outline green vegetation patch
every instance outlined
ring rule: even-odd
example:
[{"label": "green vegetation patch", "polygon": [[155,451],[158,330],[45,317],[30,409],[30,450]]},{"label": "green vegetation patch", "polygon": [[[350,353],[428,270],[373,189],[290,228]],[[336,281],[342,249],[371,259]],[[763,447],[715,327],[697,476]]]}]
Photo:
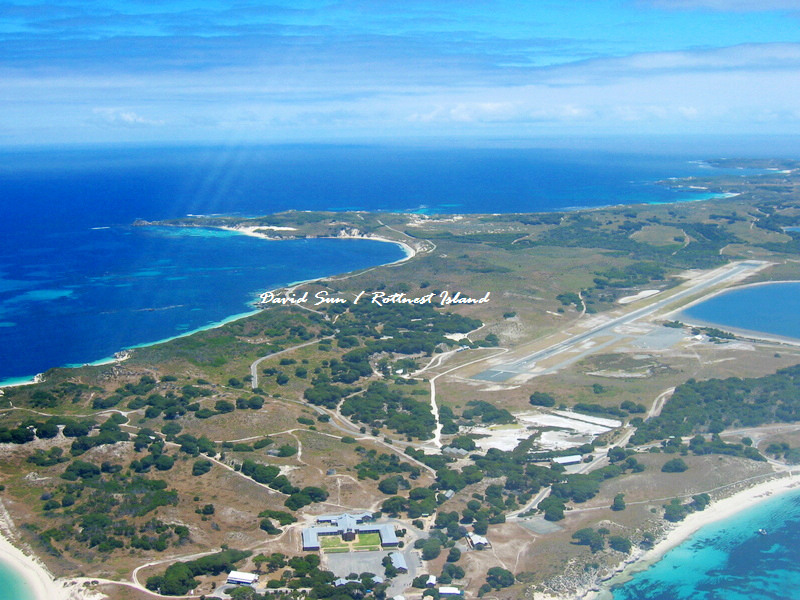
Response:
[{"label": "green vegetation patch", "polygon": [[343,541],[340,536],[336,535],[328,535],[324,536],[320,536],[319,539],[321,548],[327,551],[338,548],[344,551],[349,551],[349,544]]},{"label": "green vegetation patch", "polygon": [[166,595],[177,596],[186,594],[200,583],[194,577],[200,575],[211,575],[216,576],[224,572],[228,572],[235,569],[236,563],[248,557],[252,552],[230,549],[187,562],[179,562],[169,566],[163,574],[149,577],[146,582],[147,589]]},{"label": "green vegetation patch", "polygon": [[369,424],[379,424],[412,438],[431,439],[435,425],[429,402],[421,402],[390,388],[384,382],[372,382],[363,394],[346,398],[341,407],[342,415],[349,417],[358,422]]},{"label": "green vegetation patch", "polygon": [[377,533],[360,533],[354,543],[353,542],[354,547],[361,548],[369,546],[375,546],[380,547],[381,540],[380,539],[380,535]]},{"label": "green vegetation patch", "polygon": [[[630,441],[636,444],[642,444],[655,440],[709,433],[716,434],[733,427],[753,427],[769,423],[783,422],[790,423],[800,421],[800,365],[778,370],[775,374],[754,378],[743,378],[711,379],[704,381],[689,380],[676,388],[672,396],[665,404],[659,416],[640,424]],[[752,458],[761,457],[753,447],[740,446],[738,450],[742,455]],[[728,448],[726,453],[737,454],[736,448]],[[708,446],[697,441],[696,446]]]}]

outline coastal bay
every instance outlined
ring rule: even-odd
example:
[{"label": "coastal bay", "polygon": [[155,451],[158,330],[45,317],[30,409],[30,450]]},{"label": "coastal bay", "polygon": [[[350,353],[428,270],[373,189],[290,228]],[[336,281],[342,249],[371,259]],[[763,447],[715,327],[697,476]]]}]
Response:
[{"label": "coastal bay", "polygon": [[1,22],[3,107],[0,127],[0,600],[800,600],[800,35],[796,2],[729,0],[554,2],[241,2],[23,0],[5,4]]},{"label": "coastal bay", "polygon": [[[66,265],[41,260],[34,278],[9,268],[7,276],[17,282],[19,289],[6,292],[0,308],[6,325],[0,328],[0,380],[7,384],[30,380],[32,376],[53,367],[109,360],[115,353],[219,325],[252,312],[261,292],[300,280],[314,279],[401,260],[407,253],[395,245],[371,240],[300,240],[262,241],[231,233],[209,230],[182,231],[173,229],[115,228],[101,231],[87,231],[70,237],[70,244],[80,240],[81,247]],[[106,253],[101,261],[97,253]]]},{"label": "coastal bay", "polygon": [[[620,574],[603,583],[603,591],[588,594],[585,600],[654,600],[670,598],[676,600],[704,597],[746,597],[760,600],[795,597],[790,591],[800,576],[790,566],[798,550],[792,542],[798,526],[800,495],[800,473],[789,473],[775,480],[760,483],[715,502],[705,511],[693,514],[674,528],[652,549],[631,560]],[[737,561],[749,563],[750,572],[737,565]]]},{"label": "coastal bay", "polygon": [[36,560],[24,554],[4,537],[0,535],[0,597],[4,600],[61,600],[67,597],[60,585],[54,581],[50,573]]}]

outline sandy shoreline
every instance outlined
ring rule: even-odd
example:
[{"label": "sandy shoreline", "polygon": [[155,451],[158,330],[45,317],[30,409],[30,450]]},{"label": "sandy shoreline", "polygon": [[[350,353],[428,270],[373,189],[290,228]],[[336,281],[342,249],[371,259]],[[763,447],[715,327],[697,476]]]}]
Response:
[{"label": "sandy shoreline", "polygon": [[[298,286],[325,280],[345,279],[374,269],[396,265],[407,261],[416,256],[417,250],[405,242],[371,234],[363,235],[347,235],[309,238],[305,239],[344,239],[369,240],[395,244],[403,250],[405,256],[395,261],[358,270],[343,274],[326,276],[291,282],[287,285],[267,291],[273,291],[284,290],[289,293],[294,292]],[[274,238],[257,230],[278,229],[294,230],[294,228],[285,228],[254,226],[223,226],[222,229],[240,234],[271,241],[282,241],[290,238]]]},{"label": "sandy shoreline", "polygon": [[741,328],[733,327],[723,324],[696,318],[679,312],[671,314],[674,319],[679,321],[685,325],[693,327],[706,327],[715,328],[730,333],[739,338],[756,342],[763,342],[793,346],[800,346],[800,339]]},{"label": "sandy shoreline", "polygon": [[[633,556],[621,566],[616,575],[602,584],[600,591],[590,591],[569,598],[579,597],[585,600],[608,600],[612,597],[606,590],[613,585],[629,580],[632,574],[644,570],[661,559],[668,551],[688,539],[705,525],[730,517],[776,495],[800,489],[800,471],[753,486],[714,502],[704,511],[693,513],[669,531],[665,537],[651,550]],[[0,561],[10,566],[24,578],[26,589],[38,600],[72,600],[85,597],[74,585],[70,586],[67,580],[55,580],[39,559],[25,554],[5,537],[5,532],[0,531]],[[368,234],[336,236],[328,239],[365,239],[396,244],[402,248],[406,256],[396,261],[370,268],[378,268],[405,262],[417,255],[417,250],[408,244],[398,240]],[[234,228],[223,227],[222,229],[267,240],[279,240],[264,233],[256,233],[255,229],[273,229],[290,230],[294,228],[262,227]],[[538,599],[566,600],[567,596],[544,595],[537,593],[534,597]],[[293,283],[291,287],[318,280],[317,279]],[[763,285],[781,282],[760,282],[752,285]],[[787,341],[771,338],[761,338],[773,341]],[[642,298],[641,293],[631,299]],[[318,278],[327,280],[336,276]],[[800,343],[790,339],[789,343]]]},{"label": "sandy shoreline", "polygon": [[[533,596],[538,600],[566,600],[576,598],[583,600],[609,600],[613,597],[609,591],[611,587],[628,581],[635,573],[645,570],[657,562],[670,550],[688,539],[704,526],[735,515],[777,495],[800,489],[800,470],[789,475],[764,482],[712,503],[706,510],[693,513],[669,531],[652,549],[633,557],[621,564],[616,574],[602,583],[599,590],[579,592],[572,596],[560,596],[538,593]],[[0,532],[0,560],[22,576],[25,588],[35,600],[77,600],[83,598],[97,597],[96,592],[88,592],[77,585],[69,585],[63,580],[55,580],[39,559],[25,554],[8,540],[4,532]]]},{"label": "sandy shoreline", "polygon": [[4,533],[0,533],[0,562],[18,575],[20,584],[27,596],[34,600],[100,600],[108,597],[96,590],[84,587],[79,580],[65,579],[55,579],[46,567],[38,557],[26,555],[6,538]]},{"label": "sandy shoreline", "polygon": [[[391,243],[400,246],[406,255],[404,258],[379,266],[384,266],[396,264],[406,261],[415,256],[417,252],[413,247],[406,243],[401,241],[372,234],[366,234],[362,235],[351,235],[329,236],[309,238],[302,239],[359,239],[377,241]],[[274,237],[258,231],[260,230],[278,230],[293,231],[297,229],[289,227],[261,226],[222,226],[220,229],[262,239],[273,241],[280,241],[292,238]]]},{"label": "sandy shoreline", "polygon": [[62,587],[58,586],[47,570],[41,564],[38,560],[27,556],[14,546],[4,537],[0,537],[0,561],[21,576],[21,582],[28,595],[39,600],[66,600],[68,597]]},{"label": "sandy shoreline", "polygon": [[[703,511],[692,513],[668,532],[666,536],[651,549],[622,563],[614,576],[600,584],[600,589],[576,594],[576,598],[583,600],[611,600],[610,588],[630,580],[633,574],[645,570],[660,560],[668,551],[684,542],[704,526],[733,516],[756,505],[765,500],[787,492],[800,489],[800,470],[786,476],[764,482],[712,503]],[[568,600],[564,597],[560,598],[552,597],[552,600]]]},{"label": "sandy shoreline", "polygon": [[[68,579],[55,579],[38,557],[27,555],[10,541],[8,535],[15,528],[7,512],[0,501],[0,561],[20,576],[20,581],[27,593],[35,600],[92,600],[104,596],[96,592],[84,589],[77,583]],[[385,267],[405,262],[416,256],[417,252],[412,246],[401,241],[374,235],[353,235],[333,237],[329,239],[364,239],[395,244],[401,247],[405,256],[393,262],[375,266],[370,268]],[[273,238],[262,233],[257,233],[254,229],[266,229],[266,227],[251,227],[243,228],[223,227],[222,229],[267,240],[276,240],[282,238]],[[218,327],[234,320],[255,314],[250,312],[229,318],[213,326]],[[306,283],[337,276],[333,275],[290,284],[292,288]],[[94,364],[120,362],[118,357],[99,360]],[[34,380],[11,384],[9,386],[23,385],[37,383],[38,374]],[[187,335],[182,335],[144,345],[149,346]],[[271,227],[267,229],[293,230],[293,228]],[[209,329],[205,327],[196,331]]]},{"label": "sandy shoreline", "polygon": [[54,579],[41,560],[34,555],[26,555],[23,551],[13,544],[9,537],[14,530],[14,524],[4,505],[0,501],[0,562],[19,575],[22,587],[30,597],[39,600],[69,600],[82,597],[72,593],[60,582]]}]

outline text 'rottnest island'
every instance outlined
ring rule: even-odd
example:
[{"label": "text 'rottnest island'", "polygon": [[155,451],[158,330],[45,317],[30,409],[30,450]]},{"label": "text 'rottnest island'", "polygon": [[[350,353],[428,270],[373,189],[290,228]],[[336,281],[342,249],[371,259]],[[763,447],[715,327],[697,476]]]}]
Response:
[{"label": "text 'rottnest island'", "polygon": [[314,306],[349,303],[357,304],[362,301],[380,305],[403,304],[413,305],[436,304],[443,306],[461,304],[481,304],[488,303],[490,298],[490,292],[486,292],[481,298],[463,295],[459,292],[452,293],[448,291],[443,291],[439,293],[429,293],[423,296],[411,297],[402,292],[389,293],[380,291],[369,292],[365,291],[354,294],[352,299],[330,294],[326,291],[318,291],[311,297],[307,291],[301,294],[287,293],[279,293],[268,291],[261,294],[259,305],[289,305],[310,304]]}]

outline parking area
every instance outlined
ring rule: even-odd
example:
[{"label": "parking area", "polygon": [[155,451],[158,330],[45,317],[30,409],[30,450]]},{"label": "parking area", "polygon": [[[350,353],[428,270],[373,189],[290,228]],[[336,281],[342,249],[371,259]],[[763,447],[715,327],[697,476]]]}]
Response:
[{"label": "parking area", "polygon": [[[338,577],[347,577],[350,573],[360,574],[364,572],[368,572],[383,576],[385,571],[382,562],[383,558],[389,554],[389,550],[376,551],[325,554],[323,551],[322,568],[331,571]],[[387,595],[393,596],[401,593],[410,585],[412,580],[421,572],[422,563],[418,552],[411,548],[397,550],[405,556],[408,569],[408,574],[399,574],[395,577],[387,591]]]},{"label": "parking area", "polygon": [[381,563],[384,557],[389,555],[389,551],[382,550],[380,551],[348,552],[336,553],[323,553],[323,567],[332,572],[338,577],[345,577],[351,573],[359,574],[365,572],[370,572],[379,575],[383,575],[384,569]]}]

